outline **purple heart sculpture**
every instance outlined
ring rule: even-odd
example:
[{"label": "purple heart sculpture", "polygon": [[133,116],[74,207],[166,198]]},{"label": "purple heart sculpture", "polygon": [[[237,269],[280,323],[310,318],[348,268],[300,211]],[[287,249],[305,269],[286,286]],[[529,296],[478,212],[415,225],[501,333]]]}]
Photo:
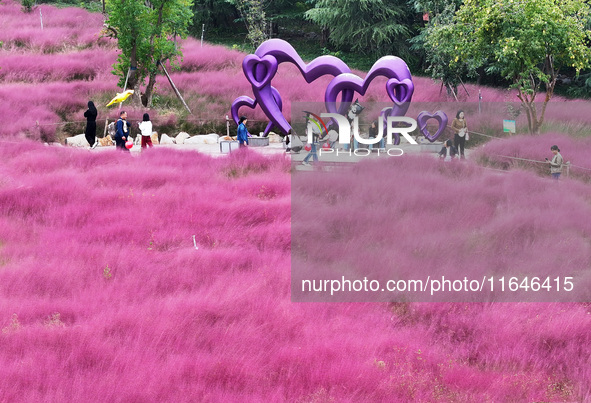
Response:
[{"label": "purple heart sculpture", "polygon": [[[442,134],[446,127],[448,122],[448,118],[446,114],[442,111],[438,111],[433,114],[425,111],[419,113],[417,120],[420,132],[424,135],[423,136],[431,142],[433,142]],[[430,119],[434,119],[438,121],[439,126],[437,131],[433,134],[430,133],[427,128],[427,121]]]},{"label": "purple heart sculpture", "polygon": [[254,88],[260,89],[267,85],[270,85],[271,80],[275,75],[277,71],[277,65],[275,57],[268,56],[260,57],[255,54],[250,55],[246,56],[243,62],[243,70],[246,77],[253,87]]},{"label": "purple heart sculpture", "polygon": [[[276,71],[279,64],[289,62],[295,65],[300,71],[307,83],[311,83],[318,78],[325,75],[329,75],[336,76],[343,73],[347,73],[351,71],[347,65],[339,59],[333,56],[321,56],[315,59],[308,64],[303,61],[295,49],[286,41],[279,39],[271,39],[260,45],[255,52],[256,61],[269,60],[272,64],[266,71]],[[291,131],[291,126],[284,117],[276,99],[272,91],[270,81],[261,86],[258,85],[263,82],[263,77],[255,77],[258,80],[251,81],[252,77],[246,76],[250,83],[251,82],[253,93],[259,105],[269,119],[286,134]],[[243,69],[245,73],[250,70],[252,73],[252,63],[248,55],[243,62]],[[350,103],[353,97],[353,92],[345,92],[341,95],[343,104]],[[259,66],[260,74],[262,76],[265,70]],[[347,110],[343,107],[341,112],[343,113]]]},{"label": "purple heart sculpture", "polygon": [[[240,96],[233,101],[231,108],[231,114],[234,121],[238,126],[240,116],[239,109],[244,106],[254,109],[259,104],[256,100],[251,98],[247,96]],[[275,101],[279,108],[279,110],[282,110],[282,101],[279,93],[275,87],[271,87]],[[267,125],[263,133],[263,136],[266,137],[270,131],[274,124],[271,120]]]},{"label": "purple heart sculpture", "polygon": [[[253,55],[248,55],[243,62],[243,70],[247,79],[251,84],[255,101],[250,98],[239,97],[233,103],[238,103],[236,108],[232,105],[232,112],[235,119],[234,110],[238,110],[240,106],[254,107],[258,104],[272,123],[286,134],[290,132],[292,128],[283,115],[281,105],[281,98],[277,91],[271,86],[271,82],[277,72],[279,63],[289,62],[295,65],[300,71],[307,83],[311,83],[321,76],[332,75],[334,84],[330,92],[328,88],[325,97],[327,110],[345,115],[356,91],[363,95],[374,78],[378,76],[384,76],[390,79],[386,85],[387,92],[394,104],[392,108],[387,112],[390,116],[402,116],[407,112],[414,89],[410,72],[407,65],[402,59],[392,56],[386,56],[376,62],[364,80],[353,74],[348,66],[341,60],[333,56],[321,56],[306,64],[292,46],[287,42],[280,39],[271,39],[260,45]],[[336,102],[339,94],[341,105],[337,108]]]}]

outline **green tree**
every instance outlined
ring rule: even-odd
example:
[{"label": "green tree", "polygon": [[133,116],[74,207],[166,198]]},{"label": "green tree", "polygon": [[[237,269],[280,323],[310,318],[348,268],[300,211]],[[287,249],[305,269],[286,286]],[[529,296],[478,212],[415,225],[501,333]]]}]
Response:
[{"label": "green tree", "polygon": [[235,6],[239,12],[247,28],[247,39],[250,41],[254,48],[256,48],[267,39],[267,25],[266,14],[264,8],[264,0],[226,0]]},{"label": "green tree", "polygon": [[[483,66],[488,73],[496,74],[509,81],[518,92],[518,96],[527,115],[530,133],[538,133],[543,122],[547,105],[553,95],[557,77],[561,68],[571,68],[577,72],[590,66],[591,50],[588,45],[591,36],[584,26],[588,22],[590,7],[586,0],[467,0],[456,13],[451,22],[433,31],[426,41],[431,49],[441,46],[450,52],[447,56],[449,68],[457,68],[462,64],[469,72]],[[536,95],[545,92],[541,106],[536,105]]]},{"label": "green tree", "polygon": [[429,13],[431,18],[443,12],[449,8],[457,9],[462,4],[462,0],[409,0],[409,3],[417,13]]},{"label": "green tree", "polygon": [[457,94],[457,89],[461,81],[462,76],[472,76],[476,71],[468,69],[467,63],[450,63],[449,60],[454,60],[458,53],[456,41],[453,36],[453,18],[457,7],[453,4],[449,4],[442,10],[441,10],[431,18],[429,22],[419,35],[409,40],[412,44],[411,49],[417,52],[423,52],[426,66],[425,71],[430,74],[433,79],[442,81],[442,85],[446,87],[448,95]]},{"label": "green tree", "polygon": [[35,4],[35,1],[33,0],[21,0],[22,10],[23,12],[27,13],[31,13]]},{"label": "green tree", "polygon": [[[118,40],[118,45],[121,52],[114,67],[114,73],[120,76],[119,84],[122,88],[127,80],[127,88],[134,89],[133,102],[139,104],[140,98],[144,106],[151,106],[153,93],[160,64],[170,61],[174,68],[182,53],[176,41],[177,36],[185,39],[192,16],[192,0],[148,0],[144,1],[114,0],[107,0],[107,6],[108,18],[106,22],[105,32]],[[140,88],[144,83],[147,77],[148,81],[144,94],[140,97]]]},{"label": "green tree", "polygon": [[348,49],[355,52],[375,55],[393,53],[404,58],[411,57],[407,40],[411,37],[408,5],[403,1],[391,0],[317,0],[315,7],[306,12],[306,17],[321,27],[329,31],[329,40],[340,49]]}]

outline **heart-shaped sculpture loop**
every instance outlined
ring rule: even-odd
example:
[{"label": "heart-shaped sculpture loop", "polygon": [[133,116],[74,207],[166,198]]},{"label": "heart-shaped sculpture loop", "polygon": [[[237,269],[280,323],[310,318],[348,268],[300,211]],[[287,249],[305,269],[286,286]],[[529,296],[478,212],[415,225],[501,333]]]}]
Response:
[{"label": "heart-shaped sculpture loop", "polygon": [[[448,118],[446,114],[442,111],[438,111],[432,114],[426,111],[422,111],[424,112],[420,112],[417,118],[417,122],[420,131],[427,140],[434,142],[443,132],[447,126]],[[438,123],[438,127],[437,131],[433,134],[430,133],[427,127],[427,121],[430,119],[435,119]]]},{"label": "heart-shaped sculpture loop", "polygon": [[[237,125],[238,125],[240,117],[239,111],[241,107],[245,106],[254,110],[258,104],[256,100],[251,98],[247,96],[240,96],[233,101],[231,108],[231,112],[232,118]],[[279,93],[275,87],[271,87],[276,102],[280,110],[282,110],[282,101],[280,97]],[[271,130],[274,124],[271,120],[267,125],[262,135],[266,137]]]},{"label": "heart-shaped sculpture loop", "polygon": [[270,83],[277,71],[278,66],[277,61],[274,57],[270,56],[258,57],[260,56],[251,54],[245,57],[242,64],[244,73],[247,79],[253,87],[259,89],[271,84]]}]

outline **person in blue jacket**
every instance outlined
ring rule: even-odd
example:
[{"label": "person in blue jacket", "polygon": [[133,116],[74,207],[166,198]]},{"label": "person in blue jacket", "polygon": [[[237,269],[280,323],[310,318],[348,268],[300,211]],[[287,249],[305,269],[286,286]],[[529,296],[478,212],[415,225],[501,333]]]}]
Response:
[{"label": "person in blue jacket", "polygon": [[244,147],[248,145],[248,139],[249,135],[248,131],[246,127],[247,119],[245,116],[241,116],[239,121],[239,125],[237,131],[237,138],[239,142],[240,147]]},{"label": "person in blue jacket", "polygon": [[125,144],[129,136],[129,124],[126,119],[128,114],[124,111],[120,111],[120,117],[116,123],[116,132],[115,137],[116,147],[126,151],[130,151],[126,148]]}]

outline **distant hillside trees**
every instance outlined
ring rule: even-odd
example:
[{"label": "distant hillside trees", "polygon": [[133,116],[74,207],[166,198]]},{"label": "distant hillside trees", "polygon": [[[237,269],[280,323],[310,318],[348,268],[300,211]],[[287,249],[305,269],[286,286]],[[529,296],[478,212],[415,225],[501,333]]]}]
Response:
[{"label": "distant hillside trees", "polygon": [[411,36],[414,13],[409,13],[409,7],[406,1],[400,0],[317,0],[314,7],[305,13],[308,19],[329,32],[329,41],[338,48],[366,54],[378,55],[393,54],[405,58],[412,57],[409,48],[408,40]]}]

